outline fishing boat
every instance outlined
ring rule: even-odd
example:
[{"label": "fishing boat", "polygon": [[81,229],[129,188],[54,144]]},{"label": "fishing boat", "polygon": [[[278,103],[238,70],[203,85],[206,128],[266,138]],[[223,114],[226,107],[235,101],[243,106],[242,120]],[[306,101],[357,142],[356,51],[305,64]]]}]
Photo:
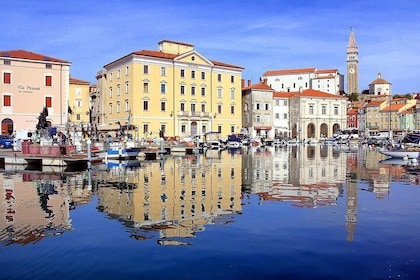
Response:
[{"label": "fishing boat", "polygon": [[420,149],[412,148],[395,148],[391,149],[382,149],[378,152],[392,158],[407,159],[416,159],[420,158]]},{"label": "fishing boat", "polygon": [[138,145],[137,147],[133,141],[116,141],[114,142],[109,142],[106,149],[104,154],[105,160],[110,159],[133,159],[137,158],[141,150],[141,149]]}]

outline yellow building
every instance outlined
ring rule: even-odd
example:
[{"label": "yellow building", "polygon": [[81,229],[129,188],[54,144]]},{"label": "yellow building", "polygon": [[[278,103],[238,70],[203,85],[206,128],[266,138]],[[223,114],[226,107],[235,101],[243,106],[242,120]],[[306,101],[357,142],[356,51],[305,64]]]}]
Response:
[{"label": "yellow building", "polygon": [[210,60],[196,51],[193,45],[165,40],[158,43],[158,51],[147,50],[137,51],[117,59],[105,65],[103,70],[97,74],[97,90],[95,96],[94,120],[98,127],[118,124],[125,125],[135,125],[137,129],[135,136],[142,139],[159,137],[161,131],[166,136],[176,136],[183,137],[215,131],[220,132],[222,137],[241,131],[241,91],[242,67]]},{"label": "yellow building", "polygon": [[72,78],[70,76],[69,97],[69,106],[68,110],[69,124],[72,126],[88,126],[90,122],[90,105],[89,101],[90,97],[90,82]]}]

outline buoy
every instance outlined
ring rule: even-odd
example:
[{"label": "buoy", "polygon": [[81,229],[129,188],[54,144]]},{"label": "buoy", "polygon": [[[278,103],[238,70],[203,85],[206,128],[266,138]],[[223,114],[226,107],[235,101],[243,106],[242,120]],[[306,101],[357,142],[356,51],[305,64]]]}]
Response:
[{"label": "buoy", "polygon": [[409,160],[408,159],[408,156],[404,156],[403,159],[405,161]]}]

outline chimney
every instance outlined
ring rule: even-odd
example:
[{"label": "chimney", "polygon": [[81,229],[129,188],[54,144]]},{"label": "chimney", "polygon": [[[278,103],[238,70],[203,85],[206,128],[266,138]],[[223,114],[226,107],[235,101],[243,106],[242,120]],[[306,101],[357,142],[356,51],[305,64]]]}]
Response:
[{"label": "chimney", "polygon": [[243,79],[241,79],[241,87],[244,88],[245,86],[245,80]]},{"label": "chimney", "polygon": [[303,88],[301,86],[299,89],[299,93],[302,94],[303,92]]},{"label": "chimney", "polygon": [[248,80],[248,87],[251,86],[251,80]]}]

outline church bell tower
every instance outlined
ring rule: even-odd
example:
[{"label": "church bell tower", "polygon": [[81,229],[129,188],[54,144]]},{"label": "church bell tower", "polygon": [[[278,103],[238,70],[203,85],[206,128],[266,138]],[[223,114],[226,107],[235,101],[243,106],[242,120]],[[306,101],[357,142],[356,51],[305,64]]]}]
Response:
[{"label": "church bell tower", "polygon": [[353,28],[349,29],[351,30],[348,44],[347,49],[347,57],[346,61],[347,65],[347,94],[349,95],[353,93],[357,93],[359,92],[358,87],[358,48],[356,42],[354,33]]}]

